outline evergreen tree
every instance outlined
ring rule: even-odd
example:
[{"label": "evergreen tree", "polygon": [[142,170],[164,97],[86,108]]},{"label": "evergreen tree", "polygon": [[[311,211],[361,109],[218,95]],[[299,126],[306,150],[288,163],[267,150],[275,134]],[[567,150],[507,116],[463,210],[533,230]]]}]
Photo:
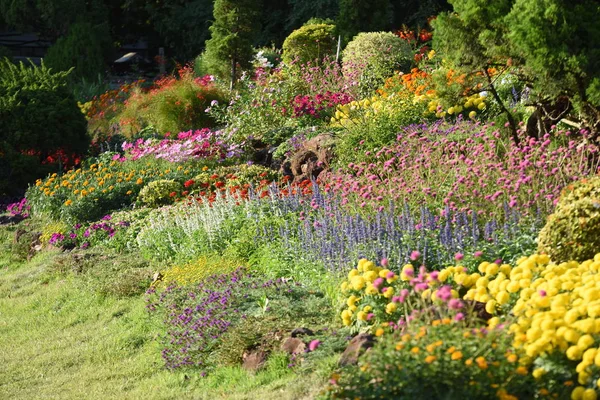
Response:
[{"label": "evergreen tree", "polygon": [[537,126],[535,136],[545,132],[545,127],[555,123],[569,113],[586,127],[600,136],[600,28],[597,23],[600,18],[600,6],[596,0],[580,0],[575,2],[564,0],[498,0],[490,3],[477,0],[448,0],[454,6],[454,13],[442,13],[434,22],[434,47],[443,53],[443,57],[451,63],[455,69],[468,74],[479,73],[487,77],[489,84],[487,88],[507,115],[516,140],[516,124],[509,110],[502,103],[495,88],[494,81],[487,72],[489,68],[498,68],[501,73],[510,71],[532,90],[532,103],[538,108],[534,116],[539,121],[529,126]]},{"label": "evergreen tree", "polygon": [[231,88],[236,83],[238,72],[238,67],[247,68],[251,65],[253,40],[258,30],[258,22],[260,17],[261,1],[253,0],[216,0],[213,9],[214,22],[210,27],[211,37],[206,43],[206,48],[203,58],[204,67],[225,79],[226,71],[230,72]]}]

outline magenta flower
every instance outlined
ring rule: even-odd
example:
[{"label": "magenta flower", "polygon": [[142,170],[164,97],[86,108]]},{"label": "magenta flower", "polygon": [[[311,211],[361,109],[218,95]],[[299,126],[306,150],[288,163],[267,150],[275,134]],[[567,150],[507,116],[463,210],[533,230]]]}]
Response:
[{"label": "magenta flower", "polygon": [[389,260],[386,258],[382,258],[380,262],[381,266],[386,267],[389,265]]},{"label": "magenta flower", "polygon": [[477,251],[474,253],[474,257],[477,258],[481,257],[483,254],[483,252],[481,251]]},{"label": "magenta flower", "polygon": [[418,260],[421,256],[421,253],[419,251],[415,250],[410,255],[410,260],[414,261]]},{"label": "magenta flower", "polygon": [[315,339],[310,342],[308,347],[311,352],[316,350],[319,346],[322,343],[317,339]]},{"label": "magenta flower", "polygon": [[455,310],[462,309],[464,306],[463,302],[461,300],[454,298],[453,298],[448,301],[448,308]]},{"label": "magenta flower", "polygon": [[461,253],[456,253],[454,258],[455,258],[456,261],[460,261],[464,259],[464,255]]},{"label": "magenta flower", "polygon": [[454,318],[457,321],[463,321],[465,319],[465,315],[461,312],[460,312],[456,314]]}]

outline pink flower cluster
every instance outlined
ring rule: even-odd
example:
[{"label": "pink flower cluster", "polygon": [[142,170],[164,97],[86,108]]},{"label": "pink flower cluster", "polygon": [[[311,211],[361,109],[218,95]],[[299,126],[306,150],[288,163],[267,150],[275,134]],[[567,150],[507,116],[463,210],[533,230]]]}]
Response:
[{"label": "pink flower cluster", "polygon": [[291,106],[293,110],[292,117],[300,117],[308,115],[317,118],[323,117],[323,111],[331,111],[338,105],[346,104],[352,101],[352,98],[348,94],[336,92],[327,91],[323,94],[309,95],[297,95],[291,102]]},{"label": "pink flower cluster", "polygon": [[[382,208],[392,202],[401,203],[408,202],[437,208],[442,216],[448,208],[453,211],[472,212],[502,218],[507,207],[529,215],[550,213],[559,197],[562,188],[575,180],[598,173],[597,153],[598,146],[590,142],[573,140],[570,132],[560,131],[553,133],[553,141],[548,134],[540,139],[529,138],[522,131],[522,145],[516,145],[512,140],[504,138],[493,125],[482,125],[467,121],[460,121],[452,125],[442,122],[429,125],[416,125],[407,127],[398,135],[396,143],[376,151],[363,151],[362,161],[320,176],[326,190],[342,194],[342,203],[364,207]],[[586,131],[578,134],[585,137]]]},{"label": "pink flower cluster", "polygon": [[216,161],[239,156],[242,152],[242,144],[236,144],[230,139],[230,135],[222,131],[212,131],[209,129],[205,128],[200,130],[182,132],[177,135],[177,139],[170,139],[166,138],[161,140],[153,139],[139,139],[133,142],[124,142],[121,148],[125,151],[125,155],[116,155],[113,159],[118,161],[135,160],[145,156],[151,156],[157,158],[161,158],[171,162],[183,162],[192,159],[208,159]]}]

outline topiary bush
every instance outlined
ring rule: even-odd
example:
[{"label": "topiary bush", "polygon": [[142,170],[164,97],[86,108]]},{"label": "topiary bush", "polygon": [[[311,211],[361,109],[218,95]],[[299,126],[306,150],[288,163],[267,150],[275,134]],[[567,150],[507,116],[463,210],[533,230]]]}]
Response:
[{"label": "topiary bush", "polygon": [[581,261],[592,258],[600,247],[600,176],[587,179],[583,179],[565,188],[553,214],[549,216],[546,224],[540,232],[538,239],[538,250],[546,253],[556,262],[560,262],[572,260]]},{"label": "topiary bush", "polygon": [[175,198],[182,191],[183,187],[180,183],[173,180],[157,180],[149,183],[143,187],[138,196],[138,200],[145,205],[154,208],[173,203]]},{"label": "topiary bush", "polygon": [[317,24],[307,24],[292,32],[284,41],[282,59],[286,64],[291,65],[296,63],[302,64],[322,59],[326,56],[333,56],[336,50],[337,42],[335,34],[336,27],[333,24],[319,23]]},{"label": "topiary bush", "polygon": [[21,192],[28,183],[32,183],[36,178],[67,164],[86,151],[89,141],[86,132],[86,121],[67,85],[68,72],[54,73],[42,63],[40,67],[34,65],[14,64],[6,59],[0,61],[0,194],[13,194]]},{"label": "topiary bush", "polygon": [[353,80],[358,79],[361,94],[368,95],[381,86],[387,78],[393,75],[394,71],[409,72],[413,56],[413,52],[409,43],[391,32],[364,32],[359,34],[347,45],[342,54],[342,66],[344,75]]}]

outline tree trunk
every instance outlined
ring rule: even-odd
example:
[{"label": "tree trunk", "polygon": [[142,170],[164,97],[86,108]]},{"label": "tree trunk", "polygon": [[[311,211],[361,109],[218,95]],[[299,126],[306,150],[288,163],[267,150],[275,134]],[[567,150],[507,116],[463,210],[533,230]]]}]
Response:
[{"label": "tree trunk", "polygon": [[231,77],[230,90],[233,90],[235,83],[236,79],[236,75],[237,71],[236,72],[237,62],[237,48],[234,52],[232,59],[231,72]]}]

